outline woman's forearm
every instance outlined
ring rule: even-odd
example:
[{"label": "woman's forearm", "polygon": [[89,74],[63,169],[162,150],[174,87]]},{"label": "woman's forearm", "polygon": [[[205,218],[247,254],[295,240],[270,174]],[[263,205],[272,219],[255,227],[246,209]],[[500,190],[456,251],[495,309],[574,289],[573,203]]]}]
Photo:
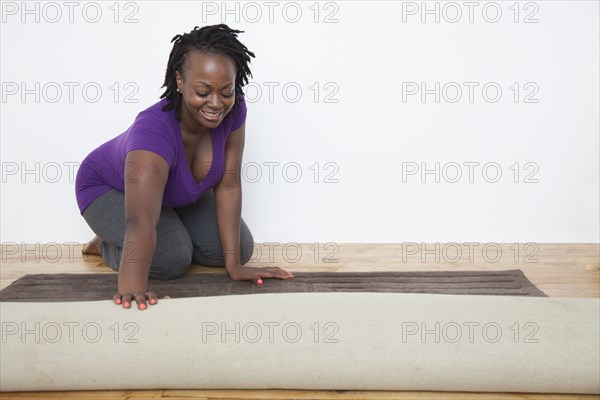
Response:
[{"label": "woman's forearm", "polygon": [[146,292],[150,267],[156,244],[156,229],[152,224],[134,223],[136,224],[127,224],[119,271],[118,286],[119,294]]},{"label": "woman's forearm", "polygon": [[242,192],[241,185],[226,187],[216,187],[214,190],[216,205],[217,217],[221,246],[225,261],[225,268],[228,269],[240,266],[240,238],[241,220]]}]

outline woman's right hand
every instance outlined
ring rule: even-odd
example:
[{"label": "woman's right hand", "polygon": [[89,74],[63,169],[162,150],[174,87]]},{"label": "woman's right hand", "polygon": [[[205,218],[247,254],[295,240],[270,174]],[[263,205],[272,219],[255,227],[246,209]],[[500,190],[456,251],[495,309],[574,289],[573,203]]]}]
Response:
[{"label": "woman's right hand", "polygon": [[145,150],[132,150],[127,153],[124,172],[126,178],[124,182],[125,204],[125,234],[122,253],[119,268],[118,291],[113,297],[114,303],[127,309],[131,308],[132,301],[136,302],[139,310],[144,310],[148,308],[147,300],[151,306],[157,304],[158,300],[156,294],[147,290],[150,267],[156,247],[157,236],[156,229],[160,216],[164,191],[169,173],[169,166],[166,160],[158,154]]},{"label": "woman's right hand", "polygon": [[154,305],[158,302],[156,294],[153,292],[134,292],[124,291],[124,293],[118,292],[113,297],[114,304],[121,305],[126,309],[130,309],[132,300],[136,301],[139,310],[145,310],[147,307],[146,300],[152,305]]}]

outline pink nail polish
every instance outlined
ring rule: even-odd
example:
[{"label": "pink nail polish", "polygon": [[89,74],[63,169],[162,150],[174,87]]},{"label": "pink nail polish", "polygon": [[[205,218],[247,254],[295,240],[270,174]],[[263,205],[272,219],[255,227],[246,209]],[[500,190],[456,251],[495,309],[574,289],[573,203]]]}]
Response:
[{"label": "pink nail polish", "polygon": [[140,309],[145,309],[146,307],[146,305],[144,304],[140,304],[140,308],[139,306]]}]

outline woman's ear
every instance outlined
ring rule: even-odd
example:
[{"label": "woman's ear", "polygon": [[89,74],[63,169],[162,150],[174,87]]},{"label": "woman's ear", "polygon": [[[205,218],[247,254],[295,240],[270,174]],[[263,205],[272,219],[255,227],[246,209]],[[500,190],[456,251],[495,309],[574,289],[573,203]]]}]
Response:
[{"label": "woman's ear", "polygon": [[175,71],[176,83],[177,87],[177,91],[181,91],[181,90],[183,87],[183,80],[181,74],[178,72],[180,71]]}]

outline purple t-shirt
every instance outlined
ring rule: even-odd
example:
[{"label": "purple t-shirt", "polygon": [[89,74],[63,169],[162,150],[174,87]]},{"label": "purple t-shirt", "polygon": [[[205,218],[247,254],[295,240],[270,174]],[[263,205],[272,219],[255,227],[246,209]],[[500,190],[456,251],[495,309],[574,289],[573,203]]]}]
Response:
[{"label": "purple t-shirt", "polygon": [[[91,152],[82,162],[77,172],[75,187],[78,206],[81,214],[98,197],[113,188],[124,193],[125,161],[128,152],[134,150],[146,150],[151,151],[163,157],[169,165],[169,175],[164,191],[162,205],[170,207],[182,207],[194,203],[208,190],[216,186],[221,180],[224,170],[224,153],[228,136],[245,122],[247,110],[243,95],[238,95],[236,99],[237,104],[216,129],[210,129],[213,152],[213,160],[207,176],[198,185],[187,165],[181,130],[174,109],[162,112],[162,107],[167,103],[167,99],[163,99],[138,114],[134,122],[126,131],[101,145]],[[133,175],[135,171],[131,169]]]}]

